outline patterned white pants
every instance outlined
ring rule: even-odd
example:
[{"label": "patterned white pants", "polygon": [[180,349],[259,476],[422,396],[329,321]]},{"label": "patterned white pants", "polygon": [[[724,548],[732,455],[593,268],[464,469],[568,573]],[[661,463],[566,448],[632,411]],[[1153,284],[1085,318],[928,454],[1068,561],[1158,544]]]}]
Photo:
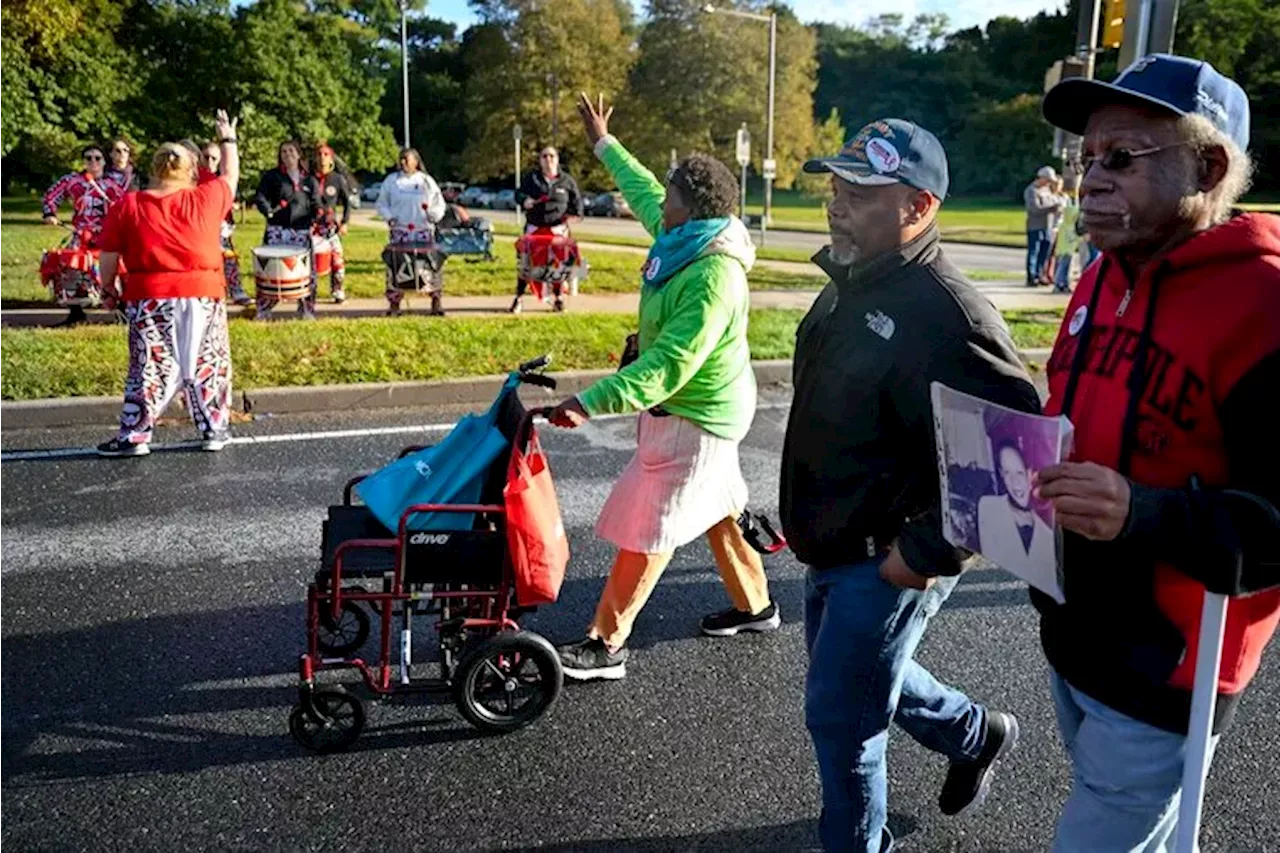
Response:
[{"label": "patterned white pants", "polygon": [[155,424],[180,388],[185,391],[187,406],[197,429],[204,435],[227,430],[231,400],[231,362],[226,310],[223,300],[208,298],[166,298],[125,302],[124,310],[129,329],[129,367],[120,422],[119,440],[139,444],[149,443]]}]

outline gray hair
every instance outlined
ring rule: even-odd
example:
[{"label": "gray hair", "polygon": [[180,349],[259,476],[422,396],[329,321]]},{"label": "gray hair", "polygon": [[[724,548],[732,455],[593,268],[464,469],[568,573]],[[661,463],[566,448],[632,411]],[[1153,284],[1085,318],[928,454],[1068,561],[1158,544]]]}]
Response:
[{"label": "gray hair", "polygon": [[1251,186],[1254,170],[1252,158],[1231,139],[1203,116],[1198,114],[1188,114],[1178,119],[1176,127],[1179,140],[1198,154],[1210,148],[1221,147],[1227,154],[1227,171],[1217,186],[1204,195],[1210,209],[1213,223],[1218,224],[1227,220],[1233,207]]}]

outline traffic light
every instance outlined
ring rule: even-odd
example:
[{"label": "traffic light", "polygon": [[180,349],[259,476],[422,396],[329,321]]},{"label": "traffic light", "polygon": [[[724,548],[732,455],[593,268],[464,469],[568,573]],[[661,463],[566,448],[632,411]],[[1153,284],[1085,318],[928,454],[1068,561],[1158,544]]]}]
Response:
[{"label": "traffic light", "polygon": [[1106,0],[1103,12],[1100,47],[1111,48],[1119,48],[1123,43],[1125,23],[1126,0]]}]

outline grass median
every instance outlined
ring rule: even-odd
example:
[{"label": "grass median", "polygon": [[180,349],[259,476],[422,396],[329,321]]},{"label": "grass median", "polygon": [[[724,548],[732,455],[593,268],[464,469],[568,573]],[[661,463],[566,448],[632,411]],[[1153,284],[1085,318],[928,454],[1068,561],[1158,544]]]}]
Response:
[{"label": "grass median", "polygon": [[[341,319],[266,324],[234,319],[230,324],[235,388],[244,389],[271,387],[439,379],[503,373],[525,359],[545,352],[553,354],[553,370],[614,368],[625,336],[634,330],[634,317],[622,314],[547,314],[492,318],[421,317]],[[7,400],[122,394],[127,361],[126,332],[123,326],[84,326],[68,329],[7,328],[0,331],[0,397]],[[795,329],[804,313],[798,310],[752,310],[749,336],[753,359],[789,358],[793,351]],[[1056,312],[1006,312],[1013,336],[1021,348],[1049,346],[1061,317]]]},{"label": "grass median", "polygon": [[[33,199],[5,199],[0,207],[0,299],[9,307],[32,304],[51,304],[49,293],[40,283],[38,269],[41,252],[57,244],[67,232],[40,224],[39,207]],[[504,234],[495,237],[494,260],[473,262],[464,257],[450,258],[445,268],[446,297],[514,294],[516,262],[514,239]],[[343,239],[347,273],[345,287],[350,298],[381,298],[384,292],[385,268],[380,256],[387,239],[384,227],[353,227]],[[590,273],[579,288],[582,293],[624,293],[638,290],[642,257],[633,252],[585,251]],[[757,267],[748,277],[755,290],[818,290],[824,281],[816,267],[810,275]],[[249,211],[237,228],[235,238],[246,288],[252,293],[252,248],[260,243],[264,221],[256,211]],[[323,300],[329,293],[328,281],[320,281],[320,295]]]}]

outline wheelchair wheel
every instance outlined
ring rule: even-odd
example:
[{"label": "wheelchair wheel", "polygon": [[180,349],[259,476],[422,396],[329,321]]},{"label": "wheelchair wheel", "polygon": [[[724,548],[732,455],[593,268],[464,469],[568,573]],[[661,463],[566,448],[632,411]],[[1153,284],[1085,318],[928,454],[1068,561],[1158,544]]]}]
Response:
[{"label": "wheelchair wheel", "polygon": [[338,618],[334,620],[329,605],[321,601],[320,608],[317,644],[321,651],[332,655],[345,657],[360,648],[368,638],[370,631],[370,620],[363,608],[353,601],[345,601],[341,607]]},{"label": "wheelchair wheel", "polygon": [[557,699],[563,685],[563,671],[558,655],[547,640],[533,632],[501,632],[480,643],[464,655],[457,668],[454,680],[454,699],[462,715],[478,729],[497,733],[514,731],[531,723],[543,714]]},{"label": "wheelchair wheel", "polygon": [[344,750],[358,738],[364,727],[366,719],[363,703],[356,697],[341,688],[328,687],[315,690],[311,700],[320,719],[313,718],[301,704],[294,707],[289,718],[289,730],[297,742],[305,748],[320,753],[329,753]]}]

